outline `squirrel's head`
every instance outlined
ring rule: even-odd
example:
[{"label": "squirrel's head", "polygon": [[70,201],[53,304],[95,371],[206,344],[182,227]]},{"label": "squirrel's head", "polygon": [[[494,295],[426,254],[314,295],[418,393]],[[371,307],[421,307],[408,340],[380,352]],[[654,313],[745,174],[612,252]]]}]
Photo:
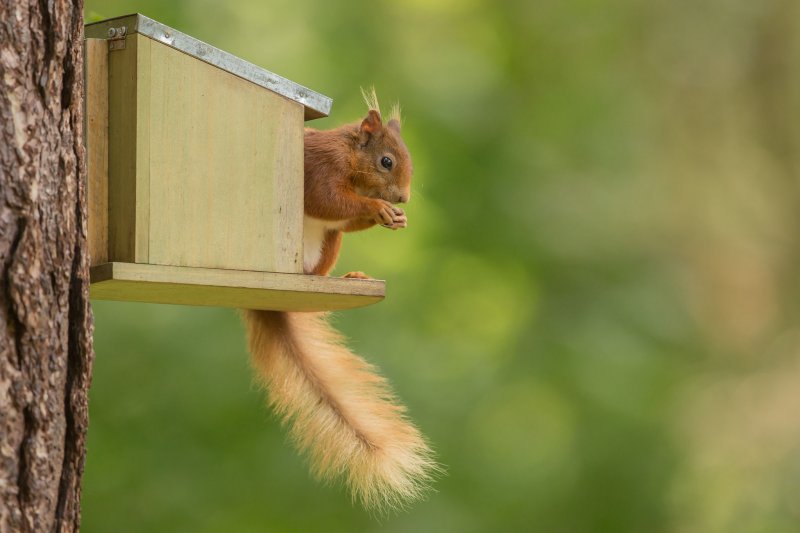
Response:
[{"label": "squirrel's head", "polygon": [[369,109],[367,116],[363,119],[358,129],[358,148],[356,152],[354,164],[355,169],[354,182],[357,192],[365,196],[383,199],[393,203],[404,203],[410,200],[411,192],[410,188],[413,169],[410,154],[401,136],[401,126],[400,109],[397,105],[393,107],[389,120],[384,125],[374,91],[369,95],[365,94]]}]

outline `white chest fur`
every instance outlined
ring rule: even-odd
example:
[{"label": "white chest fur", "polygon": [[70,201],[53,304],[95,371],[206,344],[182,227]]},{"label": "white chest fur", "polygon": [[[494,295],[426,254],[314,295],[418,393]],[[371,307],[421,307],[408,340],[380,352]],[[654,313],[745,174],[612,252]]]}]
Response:
[{"label": "white chest fur", "polygon": [[321,257],[323,245],[326,233],[331,230],[340,230],[344,228],[348,221],[331,221],[314,218],[306,215],[304,218],[304,272],[310,272],[317,265]]}]

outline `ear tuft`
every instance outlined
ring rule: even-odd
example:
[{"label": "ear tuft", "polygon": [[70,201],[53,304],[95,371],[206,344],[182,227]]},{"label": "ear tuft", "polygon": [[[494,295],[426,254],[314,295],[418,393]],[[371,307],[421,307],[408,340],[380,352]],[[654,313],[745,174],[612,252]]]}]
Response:
[{"label": "ear tuft", "polygon": [[398,125],[398,130],[401,123],[402,125],[401,108],[399,102],[395,102],[392,107],[390,111],[389,118],[390,122],[392,121],[396,121]]},{"label": "ear tuft", "polygon": [[361,90],[362,96],[369,110],[373,110],[377,111],[380,116],[381,113],[377,95],[374,86],[369,89],[369,91],[365,90],[362,86]]}]

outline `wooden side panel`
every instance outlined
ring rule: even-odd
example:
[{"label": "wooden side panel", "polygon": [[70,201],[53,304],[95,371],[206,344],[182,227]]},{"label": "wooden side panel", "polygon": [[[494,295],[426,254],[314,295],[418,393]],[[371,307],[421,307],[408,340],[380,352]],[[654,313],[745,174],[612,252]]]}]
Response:
[{"label": "wooden side panel", "polygon": [[360,307],[376,303],[384,299],[386,282],[378,280],[347,279],[295,274],[227,270],[124,263],[108,263],[91,268],[91,295],[93,299],[227,307],[246,309],[268,309],[288,311],[325,311]]},{"label": "wooden side panel", "polygon": [[302,272],[302,224],[303,106],[155,41],[151,41],[150,103],[149,124],[150,191],[149,212],[150,227],[149,260],[151,264],[278,272]]},{"label": "wooden side panel", "polygon": [[87,166],[88,182],[88,246],[92,266],[108,262],[108,43],[102,39],[85,39],[85,85]]},{"label": "wooden side panel", "polygon": [[125,38],[126,44],[124,49],[109,51],[108,97],[109,101],[108,126],[108,206],[109,214],[108,223],[109,257],[111,261],[124,261],[133,262],[147,260],[136,254],[137,207],[137,58],[139,45],[145,39],[133,33]]},{"label": "wooden side panel", "polygon": [[303,231],[304,193],[304,128],[303,119],[304,111],[302,106],[285,99],[281,112],[275,114],[279,126],[272,159],[273,188],[272,192],[274,199],[271,216],[278,222],[274,225],[272,254],[274,254],[273,272],[303,273]]},{"label": "wooden side panel", "polygon": [[135,242],[135,263],[150,263],[149,255],[150,215],[150,151],[151,141],[150,137],[151,97],[151,49],[153,41],[146,37],[137,34],[137,52],[136,63],[137,67],[136,122],[136,200],[135,215],[136,219]]}]

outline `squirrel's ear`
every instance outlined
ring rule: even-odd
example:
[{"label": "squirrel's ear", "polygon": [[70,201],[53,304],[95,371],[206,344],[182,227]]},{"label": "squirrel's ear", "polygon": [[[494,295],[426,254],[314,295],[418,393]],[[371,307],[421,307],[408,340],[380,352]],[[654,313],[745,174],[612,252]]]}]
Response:
[{"label": "squirrel's ear", "polygon": [[399,120],[395,119],[390,119],[387,125],[388,127],[392,129],[398,133],[400,133],[401,129],[401,124]]},{"label": "squirrel's ear", "polygon": [[371,109],[367,116],[362,122],[360,128],[362,144],[368,140],[370,136],[378,131],[382,128],[382,122],[381,117],[378,111]]}]

